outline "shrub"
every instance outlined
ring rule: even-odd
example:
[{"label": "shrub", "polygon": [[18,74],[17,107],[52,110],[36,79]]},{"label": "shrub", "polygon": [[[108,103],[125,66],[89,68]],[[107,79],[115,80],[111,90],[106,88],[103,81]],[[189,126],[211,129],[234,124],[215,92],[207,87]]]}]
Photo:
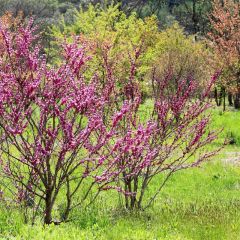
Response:
[{"label": "shrub", "polygon": [[196,80],[196,84],[198,84],[198,89],[199,93],[206,87],[210,78],[213,73],[213,69],[209,63],[213,55],[206,47],[203,41],[196,41],[195,36],[191,35],[185,35],[183,29],[176,23],[170,27],[159,33],[157,43],[155,47],[156,48],[155,55],[155,59],[153,64],[156,68],[156,74],[161,77],[165,72],[171,70],[173,80],[179,78],[187,78],[191,74],[192,78]]},{"label": "shrub", "polygon": [[[61,220],[66,220],[71,209],[82,204],[92,192],[93,188],[97,185],[92,195],[93,199],[98,195],[100,190],[118,173],[109,172],[104,183],[99,184],[97,180],[101,175],[103,162],[98,154],[103,145],[107,143],[112,135],[103,123],[103,113],[107,101],[108,93],[106,87],[102,92],[98,90],[97,76],[93,76],[89,81],[85,81],[84,74],[89,57],[85,55],[84,49],[79,47],[75,44],[64,45],[63,58],[61,65],[57,68],[47,66],[45,56],[40,56],[41,46],[37,46],[37,38],[32,27],[32,20],[26,27],[22,25],[13,32],[1,25],[0,33],[3,43],[2,53],[0,57],[1,66],[0,71],[0,104],[1,168],[2,184],[6,187],[5,191],[14,194],[15,202],[23,204],[27,207],[32,206],[33,218],[43,210],[45,224],[54,222],[52,214],[60,193],[64,193]],[[74,198],[80,187],[81,194]],[[106,178],[106,172],[103,173]]]},{"label": "shrub", "polygon": [[[152,112],[143,118],[139,109],[141,101],[141,96],[137,79],[133,76],[137,68],[135,64],[138,57],[138,51],[130,69],[129,82],[125,87],[125,91],[123,108],[119,113],[113,122],[118,130],[117,134],[111,144],[105,146],[108,150],[109,154],[107,162],[119,172],[117,176],[117,190],[124,194],[126,209],[144,209],[150,206],[172,174],[180,170],[198,166],[203,162],[207,160],[217,153],[219,149],[209,152],[205,150],[205,146],[215,140],[218,134],[216,131],[212,131],[208,129],[210,118],[205,112],[211,105],[204,99],[209,93],[211,87],[218,77],[218,72],[213,76],[207,88],[203,91],[198,99],[193,99],[198,87],[195,80],[190,76],[185,79],[179,77],[176,83],[176,88],[172,90],[172,83],[173,73],[170,72],[161,78],[157,78],[154,71],[152,77],[153,95]],[[146,198],[146,192],[150,184],[157,179],[158,179],[158,188]],[[114,75],[109,66],[110,74]],[[162,178],[155,178],[160,175]],[[113,102],[113,107],[117,102]]]},{"label": "shrub", "polygon": [[[175,90],[170,89],[172,76],[171,72],[162,78],[157,78],[154,71],[152,76],[153,110],[151,115],[141,118],[139,109],[141,102],[141,90],[137,74],[139,59],[142,53],[142,45],[134,49],[133,54],[124,59],[129,65],[122,69],[127,80],[120,82],[116,65],[109,61],[111,48],[106,45],[101,63],[103,71],[100,76],[98,71],[92,73],[91,57],[87,55],[89,45],[83,46],[79,45],[79,39],[75,39],[72,43],[62,45],[63,53],[58,66],[52,67],[47,65],[45,56],[40,54],[41,47],[38,43],[38,36],[34,34],[31,20],[26,26],[22,25],[12,31],[4,26],[0,27],[0,34],[3,41],[0,59],[0,123],[1,181],[6,191],[0,195],[3,199],[12,192],[16,203],[22,204],[27,208],[31,208],[33,215],[33,222],[38,214],[44,216],[44,223],[49,224],[53,222],[57,224],[68,219],[69,213],[74,207],[81,207],[94,201],[102,190],[114,189],[124,194],[127,208],[143,208],[142,203],[147,187],[156,176],[162,173],[166,173],[166,178],[149,200],[146,207],[154,200],[169,177],[177,171],[188,168],[197,166],[214,155],[217,151],[204,153],[203,149],[205,145],[213,141],[217,136],[215,132],[208,130],[209,116],[204,114],[209,105],[204,100],[217,76],[213,77],[205,92],[200,93],[199,101],[193,98],[197,85],[192,76],[185,79],[179,78]],[[53,212],[56,206],[61,207],[61,215],[59,220],[53,220],[58,215]]]}]

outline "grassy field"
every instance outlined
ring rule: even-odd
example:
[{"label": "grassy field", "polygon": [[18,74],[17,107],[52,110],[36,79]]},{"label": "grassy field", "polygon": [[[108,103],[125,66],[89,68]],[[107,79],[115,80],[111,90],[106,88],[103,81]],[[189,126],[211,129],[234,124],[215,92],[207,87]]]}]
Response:
[{"label": "grassy field", "polygon": [[209,240],[230,239],[240,239],[240,126],[239,122],[240,118],[240,112],[229,110],[224,113],[219,109],[214,109],[212,127],[217,128],[225,127],[217,143],[209,148],[214,148],[226,138],[230,139],[232,144],[227,145],[221,153],[210,162],[206,163],[200,168],[188,170],[176,173],[169,181],[162,192],[152,207],[141,213],[130,214],[122,210],[119,207],[117,194],[113,193],[106,195],[103,194],[92,207],[84,211],[79,209],[74,212],[72,221],[58,226],[52,226],[42,227],[40,222],[33,226],[24,224],[23,218],[19,210],[16,209],[6,210],[4,206],[0,206],[0,239],[55,239],[59,240],[88,239],[90,240],[95,239],[139,240],[150,239],[200,239]]}]

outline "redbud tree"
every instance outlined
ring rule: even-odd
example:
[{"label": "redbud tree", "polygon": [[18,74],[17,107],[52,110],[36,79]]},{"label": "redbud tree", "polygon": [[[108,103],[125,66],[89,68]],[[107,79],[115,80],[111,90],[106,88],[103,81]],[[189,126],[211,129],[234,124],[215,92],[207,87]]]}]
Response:
[{"label": "redbud tree", "polygon": [[[99,183],[98,179],[103,171],[102,166],[104,162],[99,154],[102,147],[108,142],[112,135],[112,129],[107,129],[103,122],[103,115],[109,93],[106,88],[101,91],[98,87],[98,77],[94,75],[86,80],[83,76],[90,58],[84,54],[84,47],[80,47],[76,44],[63,45],[62,63],[57,67],[47,67],[45,56],[40,54],[41,48],[37,43],[37,37],[30,21],[27,26],[22,25],[13,32],[3,26],[0,33],[3,40],[1,47],[0,66],[0,125],[1,177],[7,190],[14,194],[16,203],[24,203],[25,207],[32,206],[33,218],[42,210],[45,224],[66,220],[71,209],[77,206],[81,206],[91,192],[92,200],[96,197],[101,189],[114,178],[117,173],[104,172],[105,181]],[[61,215],[59,220],[53,220],[52,211],[57,202],[60,191],[64,193],[64,203],[61,208]],[[74,198],[80,189],[81,194]]]},{"label": "redbud tree", "polygon": [[[208,130],[210,118],[205,112],[210,105],[205,100],[217,76],[213,77],[207,89],[196,99],[196,86],[192,78],[182,79],[175,79],[177,86],[174,91],[170,88],[172,75],[170,70],[162,79],[156,78],[153,70],[152,85],[152,102],[151,113],[143,117],[141,113],[141,90],[136,76],[140,64],[141,47],[136,47],[134,51],[127,56],[129,63],[123,71],[128,72],[127,78],[119,84],[119,78],[114,71],[114,63],[109,64],[108,57],[109,47],[105,47],[102,62],[104,72],[100,77],[90,66],[91,57],[87,53],[88,45],[80,45],[78,39],[71,44],[63,44],[61,60],[59,66],[48,66],[46,60],[31,21],[26,25],[22,24],[13,31],[0,25],[0,33],[2,41],[0,52],[0,123],[1,185],[5,188],[0,198],[7,199],[12,194],[12,203],[23,204],[26,209],[30,208],[34,220],[37,215],[43,216],[45,224],[56,223],[67,220],[72,209],[93,202],[102,190],[114,189],[123,194],[126,208],[144,208],[150,205],[171,175],[179,170],[198,166],[217,152],[204,152],[204,147],[215,139],[218,133]],[[161,175],[165,178],[149,199],[145,198],[149,185]],[[55,209],[60,206],[59,212]]]},{"label": "redbud tree", "polygon": [[[108,166],[113,166],[119,172],[115,188],[124,195],[126,209],[145,209],[153,202],[158,195],[169,178],[177,171],[198,166],[203,162],[209,159],[221,149],[217,149],[211,152],[206,151],[205,147],[217,138],[218,132],[209,130],[210,116],[206,111],[210,106],[209,102],[207,98],[213,85],[218,77],[219,73],[217,73],[210,79],[206,89],[199,94],[198,86],[195,79],[190,76],[183,80],[181,75],[178,78],[170,68],[161,78],[157,78],[155,73],[156,68],[153,68],[152,79],[152,93],[151,106],[146,110],[149,114],[143,115],[141,108],[141,92],[139,82],[136,76],[140,64],[141,46],[135,48],[134,53],[129,54],[129,62],[130,68],[125,70],[128,72],[128,81],[122,82],[120,90],[112,92],[117,92],[118,96],[114,95],[113,101],[108,104],[112,105],[112,109],[117,109],[122,101],[122,108],[114,118],[113,123],[116,133],[111,143],[105,146],[108,150]],[[114,75],[114,71],[108,63],[108,54],[109,48],[104,47],[105,53],[103,59],[107,70],[106,74],[113,81],[119,77]],[[153,181],[158,181],[158,184],[152,184],[159,187],[147,198],[146,192]],[[172,86],[172,81],[176,82],[174,88]],[[106,180],[102,174],[102,181]],[[112,84],[116,89],[116,84]],[[162,174],[162,178],[158,177]]]}]

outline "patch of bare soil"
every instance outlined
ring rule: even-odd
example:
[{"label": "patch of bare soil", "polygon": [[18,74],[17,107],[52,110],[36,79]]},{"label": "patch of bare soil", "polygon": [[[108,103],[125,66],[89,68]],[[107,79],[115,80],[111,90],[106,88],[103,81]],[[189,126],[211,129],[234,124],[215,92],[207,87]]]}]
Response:
[{"label": "patch of bare soil", "polygon": [[226,155],[223,160],[224,163],[228,164],[239,165],[240,167],[240,152],[226,152],[225,155]]}]

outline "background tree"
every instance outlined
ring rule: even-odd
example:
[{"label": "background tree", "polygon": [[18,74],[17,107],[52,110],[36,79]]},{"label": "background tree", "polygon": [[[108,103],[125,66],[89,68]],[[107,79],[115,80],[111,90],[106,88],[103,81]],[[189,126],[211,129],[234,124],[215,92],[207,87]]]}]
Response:
[{"label": "background tree", "polygon": [[238,1],[230,0],[226,0],[222,1],[218,0],[213,0],[213,10],[210,16],[210,20],[212,28],[212,31],[208,35],[213,45],[212,45],[218,57],[218,61],[223,71],[221,86],[223,91],[228,91],[230,95],[230,104],[231,102],[231,96],[234,96],[234,107],[240,109],[240,30],[240,4]]},{"label": "background tree", "polygon": [[122,8],[126,13],[130,13],[132,11],[136,11],[139,17],[145,17],[153,14],[157,16],[157,17],[160,22],[161,26],[167,26],[171,25],[174,20],[179,22],[185,29],[188,32],[192,34],[200,33],[201,35],[205,35],[209,29],[209,20],[207,15],[211,9],[211,0],[153,0],[149,1],[139,0],[132,0],[130,1],[120,1]]},{"label": "background tree", "polygon": [[206,34],[208,32],[209,26],[209,20],[207,16],[207,15],[211,9],[211,1],[207,0],[174,0],[176,1],[171,1],[172,5],[170,10],[173,15],[180,24],[184,27],[187,32],[194,34],[200,33],[202,35]]},{"label": "background tree", "polygon": [[90,5],[87,10],[81,9],[75,12],[75,22],[72,24],[68,24],[63,20],[58,26],[54,26],[51,28],[52,48],[50,49],[49,56],[53,57],[53,61],[57,62],[59,58],[57,55],[59,44],[66,38],[71,42],[75,35],[80,35],[80,43],[88,46],[89,53],[95,57],[91,63],[93,64],[92,69],[97,71],[102,78],[104,83],[105,76],[102,63],[108,48],[111,50],[108,53],[108,60],[110,65],[114,66],[115,77],[117,77],[120,85],[124,82],[128,81],[128,73],[126,74],[125,68],[129,67],[129,59],[125,56],[134,56],[134,50],[141,45],[141,48],[144,53],[140,57],[137,64],[140,64],[140,68],[138,72],[138,78],[141,84],[141,90],[144,95],[149,94],[148,87],[148,83],[145,77],[147,73],[150,69],[154,56],[155,47],[158,39],[157,35],[159,34],[157,20],[155,16],[142,19],[137,17],[134,13],[127,17],[123,11],[119,10],[119,5],[112,5],[106,8]]},{"label": "background tree", "polygon": [[56,0],[4,0],[0,0],[0,15],[3,15],[6,11],[10,12],[15,16],[16,16],[21,12],[23,16],[23,18],[29,17],[31,16],[35,18],[35,21],[40,21],[48,23],[53,23],[56,11],[57,11],[58,1]]},{"label": "background tree", "polygon": [[71,24],[67,24],[64,20],[57,26],[53,26],[51,29],[52,46],[56,49],[51,49],[48,55],[52,56],[54,61],[58,61],[57,53],[59,48],[59,45],[66,37],[70,42],[76,34],[80,34],[81,41],[90,46],[89,50],[94,57],[94,65],[92,69],[96,69],[104,80],[104,74],[101,74],[102,70],[102,63],[107,48],[111,48],[108,54],[108,62],[115,66],[114,71],[120,85],[125,81],[128,81],[128,76],[124,68],[129,67],[129,61],[125,56],[134,56],[134,52],[140,45],[142,53],[137,61],[140,66],[136,74],[141,86],[140,90],[145,97],[152,95],[151,88],[151,70],[154,65],[156,68],[156,73],[159,77],[169,69],[174,69],[173,76],[185,78],[190,72],[194,79],[197,79],[199,88],[203,88],[213,72],[207,60],[212,55],[206,47],[204,42],[194,40],[194,36],[189,35],[185,35],[184,30],[176,23],[164,30],[158,28],[158,21],[156,17],[147,17],[143,19],[139,18],[133,13],[129,16],[119,9],[119,5],[113,5],[106,8],[90,5],[87,10],[82,9],[75,12],[75,22]]},{"label": "background tree", "polygon": [[185,35],[184,29],[180,27],[176,22],[175,24],[159,32],[158,39],[155,48],[155,54],[156,56],[153,64],[156,68],[155,75],[159,77],[163,76],[168,70],[172,71],[172,81],[173,86],[175,85],[174,80],[177,86],[177,79],[182,78],[187,78],[191,74],[192,78],[196,80],[198,87],[199,92],[203,91],[204,88],[206,88],[208,80],[212,75],[214,71],[211,65],[209,59],[213,58],[213,54],[207,49],[204,41],[195,41],[195,35]]}]

